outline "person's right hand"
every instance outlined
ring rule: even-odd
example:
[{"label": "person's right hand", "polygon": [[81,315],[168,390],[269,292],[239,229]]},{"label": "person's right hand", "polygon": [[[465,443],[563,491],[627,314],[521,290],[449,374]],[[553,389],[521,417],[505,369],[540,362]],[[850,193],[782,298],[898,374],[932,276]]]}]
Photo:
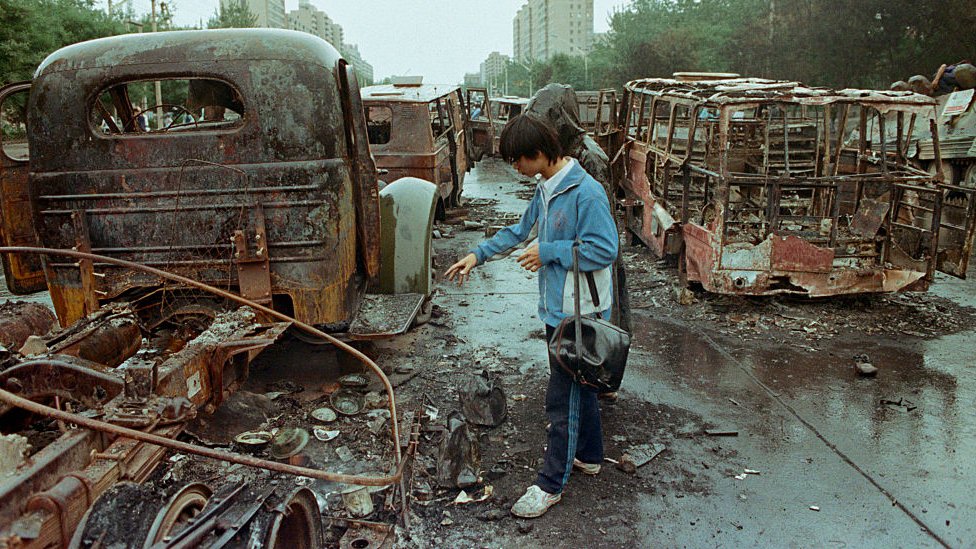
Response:
[{"label": "person's right hand", "polygon": [[472,252],[448,268],[444,276],[449,280],[456,280],[459,287],[468,279],[470,271],[477,265],[477,257]]}]

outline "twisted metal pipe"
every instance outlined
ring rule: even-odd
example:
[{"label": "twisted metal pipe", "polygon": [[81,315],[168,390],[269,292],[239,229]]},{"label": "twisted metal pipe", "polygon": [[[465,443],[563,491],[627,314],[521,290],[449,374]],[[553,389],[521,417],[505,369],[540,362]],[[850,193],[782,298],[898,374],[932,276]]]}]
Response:
[{"label": "twisted metal pipe", "polygon": [[0,400],[31,412],[99,431],[192,454],[293,475],[349,484],[372,486],[384,486],[398,482],[401,477],[404,463],[399,446],[399,427],[397,419],[395,398],[392,384],[379,366],[363,353],[350,345],[310,325],[233,293],[186,277],[134,262],[75,250],[17,246],[13,247],[0,246],[0,253],[19,253],[62,256],[111,264],[148,273],[171,281],[202,290],[252,308],[284,322],[288,322],[305,332],[328,341],[343,351],[348,353],[364,364],[379,377],[389,398],[390,421],[395,463],[391,469],[393,473],[382,476],[350,475],[330,472],[271,461],[236,453],[217,450],[123,427],[45,406],[0,389]]}]

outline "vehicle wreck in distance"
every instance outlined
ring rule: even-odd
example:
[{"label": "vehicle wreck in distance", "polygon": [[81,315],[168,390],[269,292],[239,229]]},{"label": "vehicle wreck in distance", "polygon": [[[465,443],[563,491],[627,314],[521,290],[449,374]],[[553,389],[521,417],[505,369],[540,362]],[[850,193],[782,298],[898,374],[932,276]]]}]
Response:
[{"label": "vehicle wreck in distance", "polygon": [[378,167],[388,173],[383,177],[394,180],[404,177],[415,177],[433,182],[437,187],[437,217],[443,220],[446,210],[459,205],[465,175],[471,168],[472,161],[468,156],[468,119],[460,88],[455,86],[422,85],[419,78],[402,77],[403,82],[365,87],[362,91],[370,149]]},{"label": "vehicle wreck in distance", "polygon": [[[930,174],[909,165],[907,149],[918,121],[928,121],[934,139],[935,100],[914,93],[810,88],[797,83],[743,78],[719,80],[642,79],[627,84],[618,121],[624,144],[615,152],[614,177],[628,230],[657,256],[677,256],[682,280],[699,283],[710,292],[758,295],[783,293],[816,296],[926,288],[937,270],[964,278],[976,221],[973,190],[945,184],[940,173]],[[867,136],[873,123],[889,138],[871,143]],[[849,124],[862,128],[855,143],[846,143]],[[945,201],[950,192],[962,199]]]}]

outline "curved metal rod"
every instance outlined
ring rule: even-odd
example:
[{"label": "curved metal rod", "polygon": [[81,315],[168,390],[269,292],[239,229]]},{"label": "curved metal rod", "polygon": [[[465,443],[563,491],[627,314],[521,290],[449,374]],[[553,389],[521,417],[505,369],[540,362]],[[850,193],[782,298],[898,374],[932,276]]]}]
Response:
[{"label": "curved metal rod", "polygon": [[130,261],[73,250],[32,247],[18,247],[0,246],[0,253],[20,253],[62,256],[102,262],[145,272],[217,295],[262,312],[284,322],[288,322],[306,332],[324,339],[351,355],[367,366],[379,377],[389,398],[390,420],[395,462],[394,474],[385,476],[345,475],[279,463],[230,452],[219,451],[126,428],[47,407],[21,398],[0,388],[0,399],[23,409],[97,430],[113,433],[124,437],[203,456],[295,475],[356,485],[381,486],[398,482],[402,473],[403,463],[399,443],[399,428],[392,384],[379,366],[359,350],[312,326],[265,306],[229,292],[186,277]]},{"label": "curved metal rod", "polygon": [[28,400],[0,388],[0,400],[33,413],[75,424],[85,428],[109,433],[122,437],[205,457],[288,474],[342,483],[369,486],[385,486],[398,482],[402,474],[403,462],[399,462],[393,474],[385,476],[366,476],[335,473],[261,459],[251,456],[209,448],[89,418],[82,415],[62,411]]}]

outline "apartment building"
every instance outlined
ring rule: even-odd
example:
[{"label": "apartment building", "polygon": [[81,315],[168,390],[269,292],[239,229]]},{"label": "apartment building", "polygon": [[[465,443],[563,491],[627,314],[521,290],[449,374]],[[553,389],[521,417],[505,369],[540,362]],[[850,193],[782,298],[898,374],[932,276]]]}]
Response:
[{"label": "apartment building", "polygon": [[518,11],[513,21],[513,44],[514,58],[519,61],[545,60],[557,54],[576,56],[588,53],[593,43],[593,0],[528,0]]},{"label": "apartment building", "polygon": [[360,86],[365,86],[372,85],[374,78],[374,70],[371,64],[370,64],[363,59],[357,45],[353,44],[343,44],[340,50],[343,56],[353,67],[356,73]]},{"label": "apartment building", "polygon": [[287,28],[306,32],[321,37],[339,50],[344,43],[344,35],[343,28],[332,20],[328,15],[311,4],[310,0],[300,0],[298,9],[287,13]]},{"label": "apartment building", "polygon": [[480,77],[485,86],[494,86],[500,80],[504,78],[504,73],[506,65],[510,59],[508,56],[495,51],[488,55],[485,61],[480,64]]},{"label": "apartment building", "polygon": [[279,28],[286,28],[285,0],[220,0],[221,7],[226,7],[234,4],[243,3],[256,18],[255,27]]}]

